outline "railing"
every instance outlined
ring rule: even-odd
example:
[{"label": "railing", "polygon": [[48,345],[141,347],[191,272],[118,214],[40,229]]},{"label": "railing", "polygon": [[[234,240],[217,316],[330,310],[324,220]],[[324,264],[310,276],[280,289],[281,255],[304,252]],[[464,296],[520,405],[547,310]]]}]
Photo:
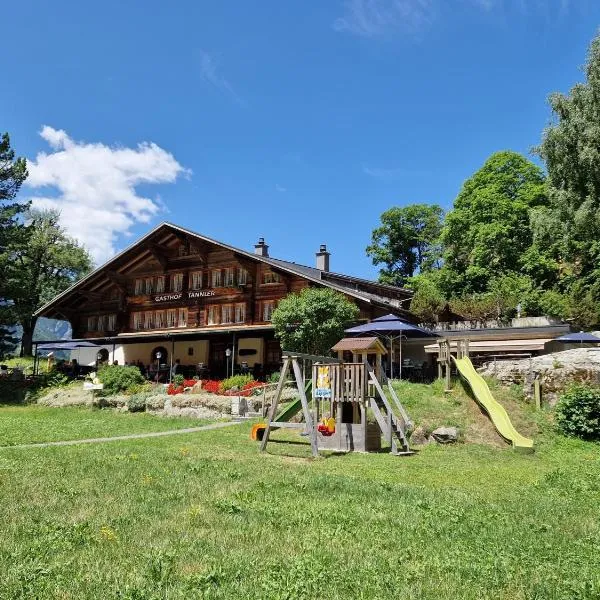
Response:
[{"label": "railing", "polygon": [[525,317],[510,319],[470,320],[447,322],[440,322],[433,325],[429,324],[421,324],[422,327],[430,329],[434,331],[458,331],[484,329],[515,328],[522,328],[545,327],[554,326],[564,324],[560,319],[544,316],[539,317]]}]

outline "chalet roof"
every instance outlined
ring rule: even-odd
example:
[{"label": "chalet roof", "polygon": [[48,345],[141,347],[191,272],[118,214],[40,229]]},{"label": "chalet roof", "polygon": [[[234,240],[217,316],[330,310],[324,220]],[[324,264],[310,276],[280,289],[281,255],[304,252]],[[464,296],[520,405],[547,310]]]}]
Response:
[{"label": "chalet roof", "polygon": [[344,338],[335,344],[332,348],[333,351],[341,351],[360,352],[365,353],[365,351],[370,351],[371,353],[386,354],[387,350],[377,337],[355,337],[351,338]]},{"label": "chalet roof", "polygon": [[[412,295],[411,291],[399,287],[386,285],[346,275],[322,271],[318,269],[275,258],[262,256],[230,245],[168,222],[162,222],[131,245],[110,259],[105,263],[77,282],[36,311],[35,316],[51,316],[51,310],[70,295],[85,287],[89,283],[99,278],[106,272],[118,267],[120,263],[133,256],[135,252],[162,234],[186,235],[201,242],[218,246],[246,259],[267,264],[279,270],[296,275],[325,287],[338,291],[367,303],[392,309],[404,315],[411,315],[408,311],[402,308],[402,299],[397,299],[401,296],[408,300]],[[359,289],[361,284],[370,286],[375,290],[380,291],[382,295]]]}]

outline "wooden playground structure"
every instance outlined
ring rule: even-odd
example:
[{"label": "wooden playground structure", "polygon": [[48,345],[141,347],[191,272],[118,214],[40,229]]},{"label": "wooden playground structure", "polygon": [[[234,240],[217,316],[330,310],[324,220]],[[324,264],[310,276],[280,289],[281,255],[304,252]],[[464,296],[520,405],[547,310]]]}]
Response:
[{"label": "wooden playground structure", "polygon": [[[277,388],[269,411],[267,423],[260,426],[262,436],[260,450],[265,451],[272,431],[281,428],[302,429],[309,438],[312,455],[316,457],[321,449],[342,452],[357,451],[364,452],[381,450],[381,434],[390,445],[390,452],[395,455],[411,455],[407,437],[412,424],[382,368],[382,355],[386,354],[386,349],[376,337],[370,338],[345,338],[332,348],[339,356],[335,358],[283,351],[283,363]],[[276,418],[282,391],[290,373],[294,378],[300,398],[299,406],[303,415],[303,422],[292,422]],[[344,353],[349,353],[353,356],[351,362],[344,362]],[[374,417],[374,422],[369,422],[368,412]]]}]

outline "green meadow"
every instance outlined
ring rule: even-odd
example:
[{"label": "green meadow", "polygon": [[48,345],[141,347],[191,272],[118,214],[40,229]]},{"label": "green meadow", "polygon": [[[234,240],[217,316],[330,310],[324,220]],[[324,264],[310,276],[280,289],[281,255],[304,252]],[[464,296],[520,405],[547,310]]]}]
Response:
[{"label": "green meadow", "polygon": [[[575,599],[600,598],[600,445],[560,437],[553,431],[547,414],[535,414],[518,402],[518,394],[508,391],[501,394],[515,418],[537,441],[534,455],[517,454],[496,438],[484,417],[460,387],[447,396],[434,386],[403,386],[399,389],[417,422],[459,424],[465,429],[464,442],[454,446],[428,445],[411,457],[393,457],[389,453],[329,455],[312,460],[305,438],[278,431],[263,455],[249,438],[250,423],[217,430],[147,439],[62,447],[0,449],[0,598],[53,598],[68,599],[311,598],[495,599]],[[0,433],[3,445],[37,441],[156,430],[190,423],[144,415],[124,415],[104,410],[30,407],[0,407]]]}]

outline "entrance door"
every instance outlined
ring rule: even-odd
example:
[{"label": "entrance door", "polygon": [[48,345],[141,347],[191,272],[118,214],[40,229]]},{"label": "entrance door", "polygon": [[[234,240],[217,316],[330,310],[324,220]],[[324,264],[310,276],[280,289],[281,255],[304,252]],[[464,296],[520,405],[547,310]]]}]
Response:
[{"label": "entrance door", "polygon": [[209,366],[211,379],[215,379],[217,378],[221,379],[225,377],[226,373],[226,344],[218,342],[210,342]]}]

